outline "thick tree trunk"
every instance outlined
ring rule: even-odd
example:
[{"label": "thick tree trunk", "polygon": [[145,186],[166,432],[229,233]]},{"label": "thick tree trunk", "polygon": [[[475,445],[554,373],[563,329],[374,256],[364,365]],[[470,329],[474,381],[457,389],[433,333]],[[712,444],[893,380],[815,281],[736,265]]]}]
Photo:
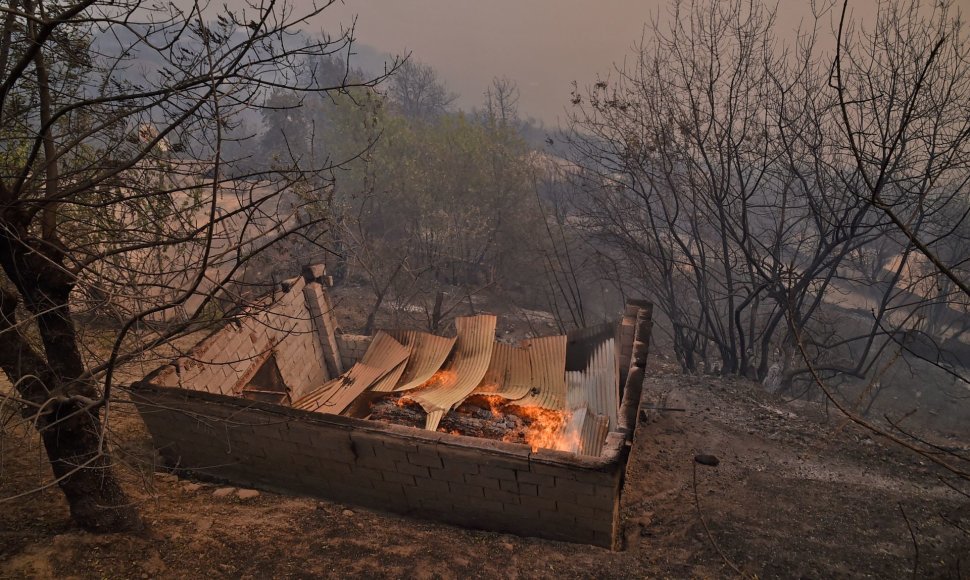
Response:
[{"label": "thick tree trunk", "polygon": [[68,500],[72,519],[83,529],[93,532],[118,532],[139,529],[141,524],[137,509],[124,492],[114,473],[106,442],[102,443],[102,424],[98,411],[85,409],[86,403],[78,400],[68,400],[54,403],[38,425],[58,485]]},{"label": "thick tree trunk", "polygon": [[[35,314],[45,347],[46,360],[25,340],[17,323],[16,307],[19,300],[13,293],[0,289],[0,332],[2,339],[0,350],[0,366],[14,384],[25,403],[23,415],[35,425],[42,438],[57,482],[68,501],[72,518],[83,529],[94,532],[116,532],[137,529],[141,524],[137,509],[127,498],[114,474],[100,415],[101,407],[97,390],[91,382],[79,380],[84,370],[67,302],[69,287],[53,288],[44,284],[44,276],[28,268],[24,257],[7,246],[0,259],[9,277],[11,264],[22,268],[15,273],[32,272],[32,278],[10,276],[23,296],[28,289],[32,300],[27,300],[28,308]],[[27,286],[26,282],[34,282],[33,288]]]}]

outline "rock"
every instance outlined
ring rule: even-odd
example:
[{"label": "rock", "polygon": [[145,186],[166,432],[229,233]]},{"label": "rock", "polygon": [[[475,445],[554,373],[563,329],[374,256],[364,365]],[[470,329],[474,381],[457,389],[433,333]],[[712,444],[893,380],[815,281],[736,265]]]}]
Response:
[{"label": "rock", "polygon": [[353,511],[348,509],[344,509],[342,513],[344,516],[351,517],[355,515]]},{"label": "rock", "polygon": [[175,483],[179,481],[178,476],[174,474],[165,472],[154,472],[154,478],[159,481],[167,483]]},{"label": "rock", "polygon": [[317,502],[316,507],[317,510],[326,510],[327,506],[324,502]]},{"label": "rock", "polygon": [[238,498],[242,500],[249,500],[257,498],[261,495],[257,490],[247,489],[239,489],[237,493]]},{"label": "rock", "polygon": [[218,498],[225,498],[231,495],[236,492],[236,488],[230,487],[218,488],[213,494],[213,497]]},{"label": "rock", "polygon": [[192,482],[183,482],[181,486],[184,492],[193,493],[201,489],[203,486],[200,484]]},{"label": "rock", "polygon": [[698,454],[700,455],[695,455],[694,460],[697,463],[703,465],[715,467],[719,465],[719,460],[716,456],[712,455],[702,454]]}]

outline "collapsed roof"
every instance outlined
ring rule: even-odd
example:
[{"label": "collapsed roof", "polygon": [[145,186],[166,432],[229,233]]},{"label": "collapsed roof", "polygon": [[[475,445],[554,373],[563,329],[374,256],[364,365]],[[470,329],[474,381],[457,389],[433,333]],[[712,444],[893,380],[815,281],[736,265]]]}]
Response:
[{"label": "collapsed roof", "polygon": [[473,396],[500,398],[503,406],[543,409],[557,413],[562,417],[555,436],[561,443],[560,450],[598,456],[608,432],[617,425],[620,377],[614,325],[606,325],[566,335],[525,339],[516,346],[495,341],[496,317],[491,314],[456,318],[457,337],[449,338],[418,331],[379,331],[362,358],[346,372],[315,389],[293,403],[296,408],[324,413],[361,415],[359,400],[384,394],[399,394],[407,400],[419,404],[426,414],[424,428],[433,431],[438,429],[443,417]]},{"label": "collapsed roof", "polygon": [[371,338],[340,334],[326,286],[330,283],[323,266],[307,266],[302,276],[283,282],[279,288],[192,348],[190,352],[151,373],[146,379],[158,385],[238,397],[314,412],[387,422],[430,430],[531,445],[534,450],[541,448],[599,456],[608,433],[618,430],[619,400],[633,346],[633,318],[625,314],[620,324],[605,324],[564,335],[530,338],[513,345],[495,340],[496,316],[484,315],[455,318],[456,336],[448,337],[412,330],[381,330]]}]

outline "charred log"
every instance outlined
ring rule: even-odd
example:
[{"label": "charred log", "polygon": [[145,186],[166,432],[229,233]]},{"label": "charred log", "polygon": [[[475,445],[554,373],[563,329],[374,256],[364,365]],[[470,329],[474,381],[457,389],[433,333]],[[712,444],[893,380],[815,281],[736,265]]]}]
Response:
[{"label": "charred log", "polygon": [[[483,397],[471,397],[458,407],[444,416],[439,424],[438,431],[455,434],[516,443],[527,443],[526,436],[532,426],[534,419],[517,412],[518,408],[513,405],[496,406]],[[371,403],[369,419],[387,422],[419,428],[424,428],[427,414],[420,405],[408,399],[406,393],[395,393],[376,399]]]}]

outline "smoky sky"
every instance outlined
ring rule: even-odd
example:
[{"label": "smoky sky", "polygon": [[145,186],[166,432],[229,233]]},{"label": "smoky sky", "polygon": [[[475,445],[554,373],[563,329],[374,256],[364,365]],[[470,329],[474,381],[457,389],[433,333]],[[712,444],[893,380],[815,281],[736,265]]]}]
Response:
[{"label": "smoky sky", "polygon": [[[308,27],[308,32],[335,31],[356,19],[357,40],[382,53],[399,54],[412,53],[413,57],[436,68],[451,90],[461,95],[456,105],[467,110],[480,105],[492,77],[507,76],[518,83],[521,94],[519,106],[522,116],[532,116],[552,126],[562,117],[575,80],[582,87],[609,73],[613,65],[629,57],[637,43],[650,36],[648,24],[654,19],[667,20],[671,2],[632,0],[348,0],[332,5]],[[808,0],[778,0],[778,35],[793,37],[800,23],[812,16]],[[873,16],[876,0],[849,0],[855,17],[864,20]],[[293,0],[297,10],[310,8],[309,0]],[[823,18],[823,29],[829,26],[829,15]],[[970,0],[957,0],[960,6]]]}]

